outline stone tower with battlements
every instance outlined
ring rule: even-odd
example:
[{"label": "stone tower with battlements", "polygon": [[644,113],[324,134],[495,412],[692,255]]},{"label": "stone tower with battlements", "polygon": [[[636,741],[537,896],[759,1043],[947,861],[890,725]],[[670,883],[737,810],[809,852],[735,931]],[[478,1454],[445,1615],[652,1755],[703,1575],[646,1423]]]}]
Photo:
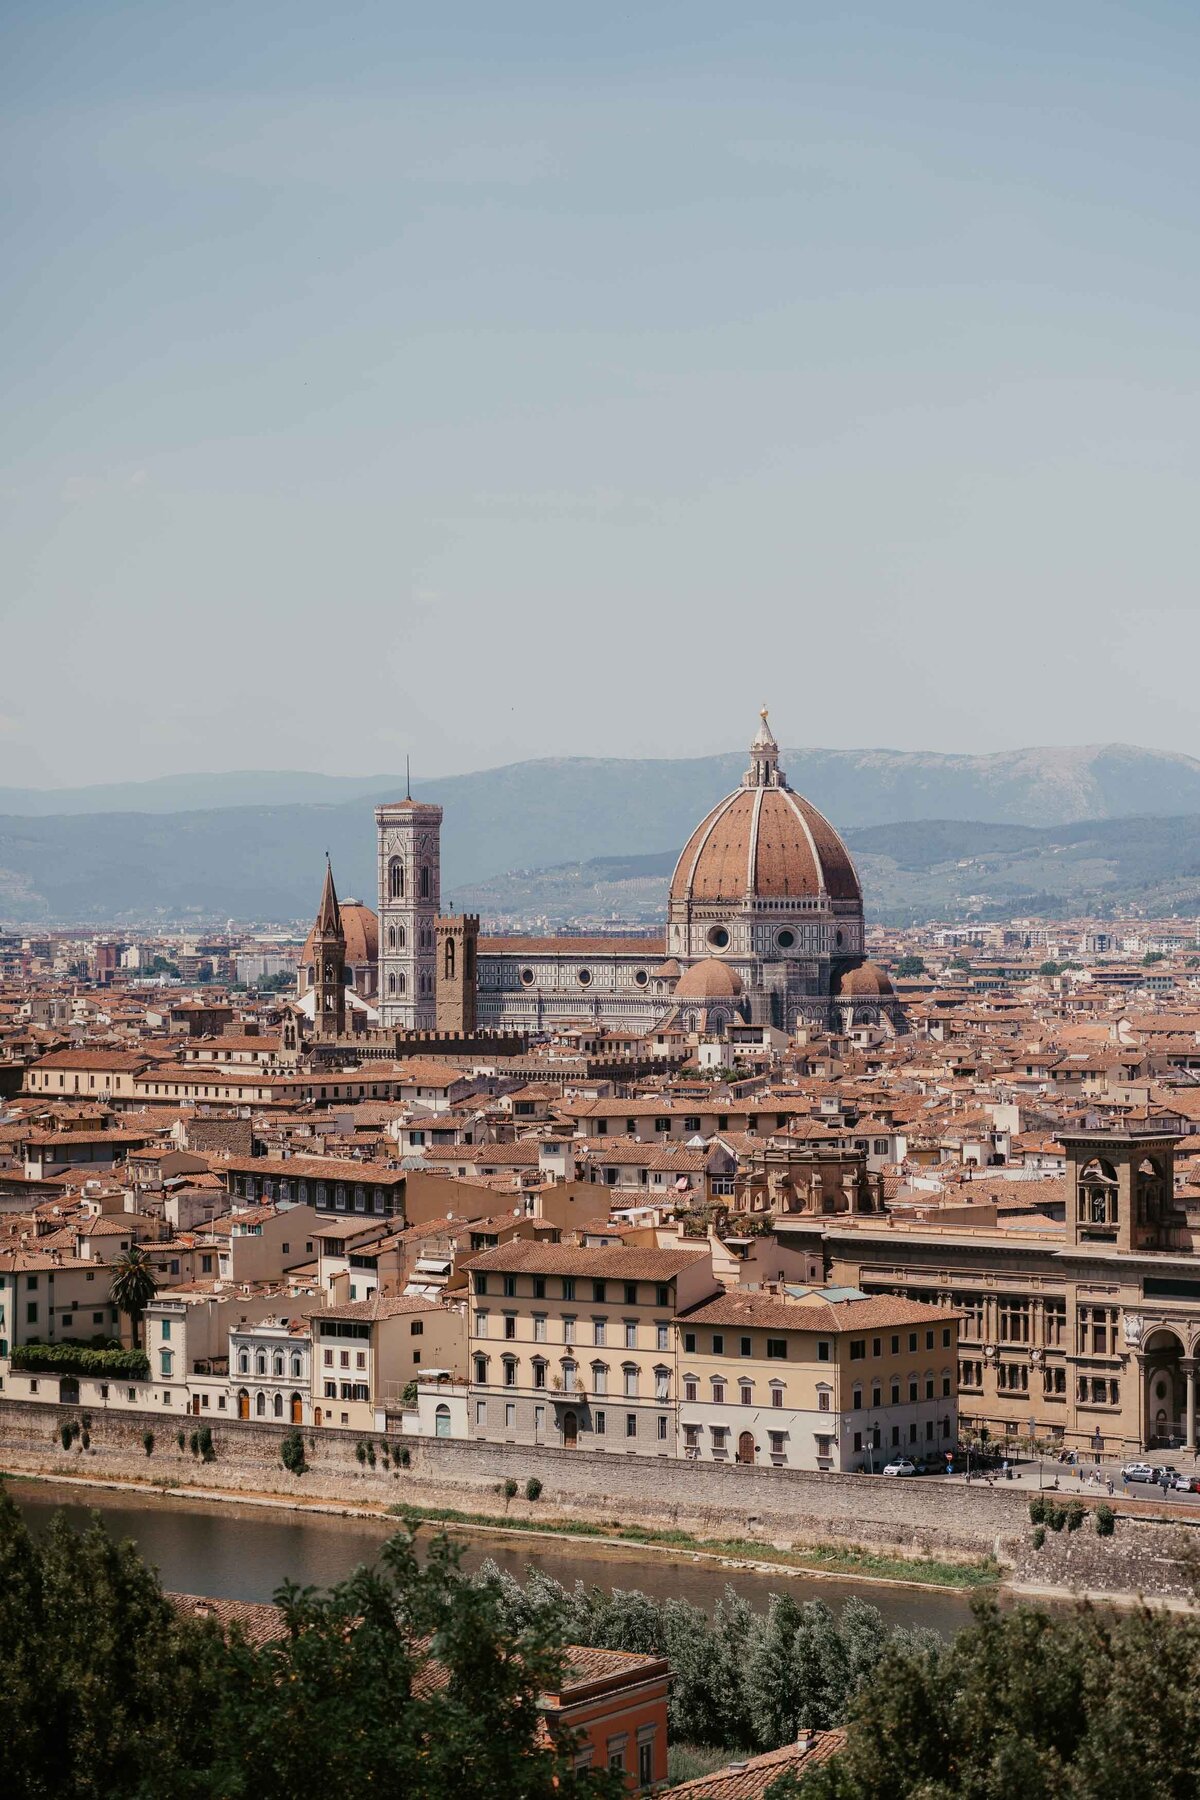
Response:
[{"label": "stone tower with battlements", "polygon": [[330,863],[327,856],[326,874],[312,940],[314,971],[313,991],[314,997],[314,1034],[323,1038],[338,1037],[344,1033],[346,1021],[345,985],[345,937]]},{"label": "stone tower with battlements", "polygon": [[411,796],[376,808],[378,897],[378,1004],[381,1023],[388,1028],[433,1029],[437,1010],[437,923],[440,907],[440,831],[443,814],[440,806],[413,800]]},{"label": "stone tower with battlements", "polygon": [[439,916],[436,922],[437,955],[436,1006],[436,1028],[441,1033],[473,1033],[476,1028],[476,956],[480,921],[478,915]]}]

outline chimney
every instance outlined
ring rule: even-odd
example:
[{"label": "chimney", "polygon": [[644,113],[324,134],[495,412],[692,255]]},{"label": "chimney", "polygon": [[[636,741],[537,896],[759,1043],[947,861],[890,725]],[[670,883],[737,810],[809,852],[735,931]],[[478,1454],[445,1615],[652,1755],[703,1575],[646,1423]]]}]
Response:
[{"label": "chimney", "polygon": [[802,1726],[797,1730],[796,1746],[799,1751],[806,1752],[812,1748],[816,1734],[808,1727]]}]

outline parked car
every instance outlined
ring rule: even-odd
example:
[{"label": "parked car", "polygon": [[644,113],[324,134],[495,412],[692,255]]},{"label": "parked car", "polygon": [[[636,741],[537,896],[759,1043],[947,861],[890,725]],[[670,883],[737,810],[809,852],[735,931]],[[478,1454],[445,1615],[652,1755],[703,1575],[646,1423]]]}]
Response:
[{"label": "parked car", "polygon": [[916,1466],[910,1459],[899,1457],[887,1464],[882,1471],[885,1476],[900,1477],[914,1477],[919,1473]]},{"label": "parked car", "polygon": [[1137,1482],[1156,1483],[1162,1471],[1158,1467],[1142,1462],[1133,1462],[1124,1466],[1121,1472],[1124,1479],[1130,1482]]},{"label": "parked car", "polygon": [[1200,1476],[1184,1474],[1179,1474],[1174,1477],[1173,1485],[1176,1491],[1187,1492],[1200,1492]]}]

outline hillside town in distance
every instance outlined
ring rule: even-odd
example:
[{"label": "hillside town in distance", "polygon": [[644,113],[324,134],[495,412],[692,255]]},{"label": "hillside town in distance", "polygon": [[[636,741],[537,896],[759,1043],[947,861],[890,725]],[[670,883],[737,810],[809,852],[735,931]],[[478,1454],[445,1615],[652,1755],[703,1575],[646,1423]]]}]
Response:
[{"label": "hillside town in distance", "polygon": [[[375,810],[377,886],[372,905],[338,894],[335,868],[315,868],[308,934],[8,934],[0,938],[0,1403],[150,1419],[162,1434],[252,1428],[424,1444],[433,1456],[478,1443],[681,1465],[673,1480],[702,1490],[719,1466],[958,1483],[1023,1464],[1095,1473],[1111,1492],[1129,1464],[1195,1466],[1200,1328],[1200,941],[1194,921],[1070,921],[873,927],[850,854],[832,823],[791,788],[764,708],[741,783],[696,824],[669,882],[664,930],[494,934],[475,916],[441,911],[440,808],[408,794]],[[589,1653],[579,1681],[644,1695],[643,1722],[616,1754],[632,1789],[666,1776],[666,1667]],[[835,1733],[803,1733],[745,1793],[834,1749]]]}]

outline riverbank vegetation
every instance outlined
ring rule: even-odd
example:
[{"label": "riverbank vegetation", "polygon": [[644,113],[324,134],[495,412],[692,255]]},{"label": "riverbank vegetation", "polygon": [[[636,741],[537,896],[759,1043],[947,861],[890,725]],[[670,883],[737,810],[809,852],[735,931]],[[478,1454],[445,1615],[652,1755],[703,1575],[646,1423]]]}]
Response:
[{"label": "riverbank vegetation", "polygon": [[730,1587],[711,1614],[681,1599],[658,1601],[643,1593],[563,1584],[540,1571],[531,1570],[523,1584],[488,1561],[472,1580],[493,1597],[505,1628],[515,1634],[538,1628],[562,1642],[667,1657],[674,1672],[669,1708],[670,1740],[705,1746],[749,1746],[756,1750],[774,1749],[793,1738],[802,1726],[824,1730],[843,1721],[850,1701],[889,1650],[902,1653],[937,1644],[936,1634],[888,1626],[876,1608],[853,1597],[838,1617],[821,1601],[798,1602],[788,1595],[773,1596],[766,1611],[757,1612]]},{"label": "riverbank vegetation", "polygon": [[489,1529],[609,1540],[795,1569],[969,1590],[992,1587],[1001,1579],[1000,1566],[991,1556],[964,1561],[880,1554],[856,1545],[795,1545],[786,1549],[757,1539],[705,1539],[681,1529],[628,1525],[619,1521],[597,1522],[575,1519],[525,1518],[398,1502],[387,1510],[412,1528],[424,1523],[461,1525]]},{"label": "riverbank vegetation", "polygon": [[799,1782],[787,1777],[768,1790],[767,1800],[1000,1800],[1190,1800],[1200,1792],[1200,1621],[1143,1609],[1116,1617],[1084,1607],[1054,1616],[1025,1606],[1006,1613],[977,1597],[974,1623],[948,1644],[889,1647],[850,1707],[846,1751]]},{"label": "riverbank vegetation", "polygon": [[540,1695],[555,1691],[564,1673],[562,1647],[541,1618],[515,1630],[493,1588],[461,1579],[444,1540],[418,1565],[410,1537],[401,1532],[382,1548],[378,1563],[323,1594],[290,1585],[276,1596],[283,1634],[263,1639],[171,1601],[130,1544],[114,1545],[97,1519],[80,1534],[59,1517],[35,1540],[10,1497],[0,1491],[0,1785],[6,1800],[143,1800],[154,1793],[176,1800],[291,1800],[308,1793],[401,1795],[418,1800],[617,1800],[625,1784],[606,1770],[575,1770],[572,1747],[556,1748],[541,1731]]}]

